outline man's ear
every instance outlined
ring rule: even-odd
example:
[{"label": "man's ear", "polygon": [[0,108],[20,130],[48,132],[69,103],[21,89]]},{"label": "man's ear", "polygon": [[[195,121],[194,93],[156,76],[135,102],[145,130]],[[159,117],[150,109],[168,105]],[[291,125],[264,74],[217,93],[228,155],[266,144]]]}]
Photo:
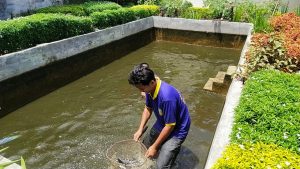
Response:
[{"label": "man's ear", "polygon": [[152,86],[155,85],[156,81],[155,80],[151,80],[150,83]]}]

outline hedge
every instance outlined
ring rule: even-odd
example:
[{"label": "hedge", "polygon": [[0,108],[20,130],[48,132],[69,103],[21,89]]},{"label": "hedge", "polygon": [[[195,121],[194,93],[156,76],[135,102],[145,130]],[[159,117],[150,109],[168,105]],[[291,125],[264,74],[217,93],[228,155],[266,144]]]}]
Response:
[{"label": "hedge", "polygon": [[189,7],[189,8],[185,10],[182,12],[180,17],[190,19],[212,19],[213,17],[213,13],[212,9],[208,8],[191,7]]},{"label": "hedge", "polygon": [[105,10],[114,10],[122,8],[121,6],[116,3],[112,2],[104,1],[100,2],[87,2],[83,5],[84,7],[84,9],[88,16],[89,15],[90,15],[95,12],[101,12]]},{"label": "hedge", "polygon": [[85,16],[87,15],[84,9],[83,5],[61,5],[59,6],[53,6],[49,7],[41,8],[35,11],[35,13],[56,13],[69,14],[77,16]]},{"label": "hedge", "polygon": [[69,14],[77,16],[89,16],[91,13],[96,12],[100,12],[106,10],[113,10],[121,8],[121,6],[116,3],[107,1],[102,1],[100,2],[87,2],[83,4],[77,5],[63,5],[53,6],[42,8],[39,9],[34,12],[39,13],[56,13]]},{"label": "hedge", "polygon": [[[115,10],[105,10],[101,12],[96,12],[92,13],[90,17],[81,17],[69,15],[51,14],[43,14],[45,13],[35,14],[30,16],[17,18],[12,20],[0,21],[0,55],[1,55],[32,47],[38,44],[50,42],[66,38],[91,32],[94,30],[93,26],[100,28],[104,28],[121,24],[129,22],[138,19],[159,14],[159,7],[152,5],[140,5],[135,7],[129,8],[122,8]],[[93,2],[84,4],[84,5],[88,6],[92,6],[97,3]],[[102,4],[114,4],[112,3],[102,2]]]},{"label": "hedge", "polygon": [[91,14],[91,17],[95,26],[96,27],[100,28],[104,28],[113,26],[124,23],[132,21],[136,19],[133,11],[132,11],[128,9],[119,9],[117,10],[107,10],[100,12],[96,12]]},{"label": "hedge", "polygon": [[91,19],[84,17],[78,17],[70,15],[48,14],[35,14],[30,16],[17,18],[12,20],[0,21],[0,54],[4,54],[16,51],[34,46],[38,44],[54,41],[70,37],[90,32],[94,30]]},{"label": "hedge", "polygon": [[129,8],[124,8],[116,10],[107,10],[100,12],[95,12],[91,14],[91,17],[96,28],[104,28],[114,26],[120,24],[126,23],[134,20],[151,16],[159,13],[159,8],[158,6],[150,5],[141,5]]}]

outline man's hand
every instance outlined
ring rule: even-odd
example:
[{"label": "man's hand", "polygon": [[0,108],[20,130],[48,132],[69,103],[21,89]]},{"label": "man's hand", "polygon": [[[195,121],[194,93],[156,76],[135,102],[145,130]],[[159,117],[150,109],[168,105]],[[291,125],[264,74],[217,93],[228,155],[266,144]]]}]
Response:
[{"label": "man's hand", "polygon": [[150,146],[146,152],[145,156],[148,158],[152,158],[156,156],[157,152],[158,151],[156,147],[152,146]]},{"label": "man's hand", "polygon": [[139,129],[139,131],[138,129],[134,135],[134,138],[132,138],[136,141],[138,141],[140,138],[142,134],[142,130]]}]

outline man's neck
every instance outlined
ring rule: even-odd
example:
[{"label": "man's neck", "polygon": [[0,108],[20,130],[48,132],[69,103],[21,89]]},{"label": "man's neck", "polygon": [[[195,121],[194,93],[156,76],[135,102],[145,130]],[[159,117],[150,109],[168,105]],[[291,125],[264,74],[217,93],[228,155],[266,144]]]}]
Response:
[{"label": "man's neck", "polygon": [[157,85],[157,82],[155,81],[154,87],[153,87],[151,92],[150,93],[153,98]]}]

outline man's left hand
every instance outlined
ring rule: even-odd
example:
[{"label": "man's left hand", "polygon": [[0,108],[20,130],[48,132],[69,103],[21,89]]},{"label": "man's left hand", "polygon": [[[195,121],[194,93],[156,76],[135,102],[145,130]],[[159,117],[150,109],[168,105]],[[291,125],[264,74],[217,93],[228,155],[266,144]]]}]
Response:
[{"label": "man's left hand", "polygon": [[156,156],[157,152],[157,148],[153,147],[155,146],[150,146],[147,151],[145,155],[147,158],[152,158]]}]

